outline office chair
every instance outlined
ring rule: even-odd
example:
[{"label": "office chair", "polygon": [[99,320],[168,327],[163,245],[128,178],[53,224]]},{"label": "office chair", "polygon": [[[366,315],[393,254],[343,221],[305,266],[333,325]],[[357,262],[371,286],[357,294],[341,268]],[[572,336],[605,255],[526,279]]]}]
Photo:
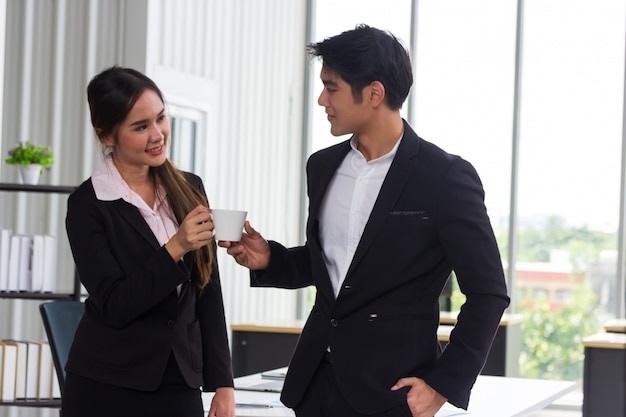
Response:
[{"label": "office chair", "polygon": [[84,303],[77,301],[53,301],[44,303],[39,306],[45,330],[49,343],[52,355],[54,365],[58,378],[61,394],[62,396],[65,378],[65,366],[73,339],[75,332],[84,312]]}]

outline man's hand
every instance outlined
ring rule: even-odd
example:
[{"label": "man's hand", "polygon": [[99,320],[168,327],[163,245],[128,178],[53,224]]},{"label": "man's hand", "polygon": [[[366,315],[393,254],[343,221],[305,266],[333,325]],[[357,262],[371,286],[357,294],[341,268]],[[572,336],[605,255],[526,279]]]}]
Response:
[{"label": "man's hand", "polygon": [[250,225],[249,221],[246,220],[244,227],[245,232],[242,235],[240,242],[218,241],[218,245],[227,249],[227,253],[233,257],[237,263],[252,270],[263,270],[268,268],[270,257],[270,250],[268,242],[254,229]]},{"label": "man's hand", "polygon": [[441,408],[445,403],[448,400],[433,389],[421,379],[414,377],[400,378],[395,385],[390,390],[395,391],[405,387],[410,387],[407,396],[407,402],[413,417],[433,417]]},{"label": "man's hand", "polygon": [[234,389],[229,387],[224,387],[220,388],[217,388],[211,402],[210,410],[209,411],[207,417],[235,417],[235,406]]}]

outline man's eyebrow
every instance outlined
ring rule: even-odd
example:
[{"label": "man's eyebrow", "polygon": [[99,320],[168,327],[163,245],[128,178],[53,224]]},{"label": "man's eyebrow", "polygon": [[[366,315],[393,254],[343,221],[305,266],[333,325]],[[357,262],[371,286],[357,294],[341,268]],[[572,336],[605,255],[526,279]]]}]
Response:
[{"label": "man's eyebrow", "polygon": [[322,83],[327,86],[329,85],[332,86],[337,86],[338,84],[337,82],[330,79],[322,79]]}]

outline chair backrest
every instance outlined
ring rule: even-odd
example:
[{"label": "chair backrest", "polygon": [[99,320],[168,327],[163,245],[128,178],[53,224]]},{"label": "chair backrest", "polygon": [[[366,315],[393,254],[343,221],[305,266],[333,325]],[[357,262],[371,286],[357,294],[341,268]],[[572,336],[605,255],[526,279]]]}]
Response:
[{"label": "chair backrest", "polygon": [[40,312],[42,317],[45,330],[49,342],[55,368],[57,372],[60,388],[62,393],[65,380],[65,366],[73,339],[76,330],[84,312],[84,303],[77,301],[51,301],[40,305]]}]

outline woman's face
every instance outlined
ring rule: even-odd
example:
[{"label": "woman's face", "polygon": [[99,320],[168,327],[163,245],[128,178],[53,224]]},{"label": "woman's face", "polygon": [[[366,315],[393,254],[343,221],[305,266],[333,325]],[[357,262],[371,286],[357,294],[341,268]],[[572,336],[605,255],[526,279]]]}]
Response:
[{"label": "woman's face", "polygon": [[120,172],[129,170],[146,169],[162,165],[166,159],[166,147],[170,132],[170,124],[165,112],[164,104],[157,93],[152,90],[146,89],[141,95],[117,131],[117,137],[109,136],[101,138],[103,143],[113,149],[113,159]]}]

